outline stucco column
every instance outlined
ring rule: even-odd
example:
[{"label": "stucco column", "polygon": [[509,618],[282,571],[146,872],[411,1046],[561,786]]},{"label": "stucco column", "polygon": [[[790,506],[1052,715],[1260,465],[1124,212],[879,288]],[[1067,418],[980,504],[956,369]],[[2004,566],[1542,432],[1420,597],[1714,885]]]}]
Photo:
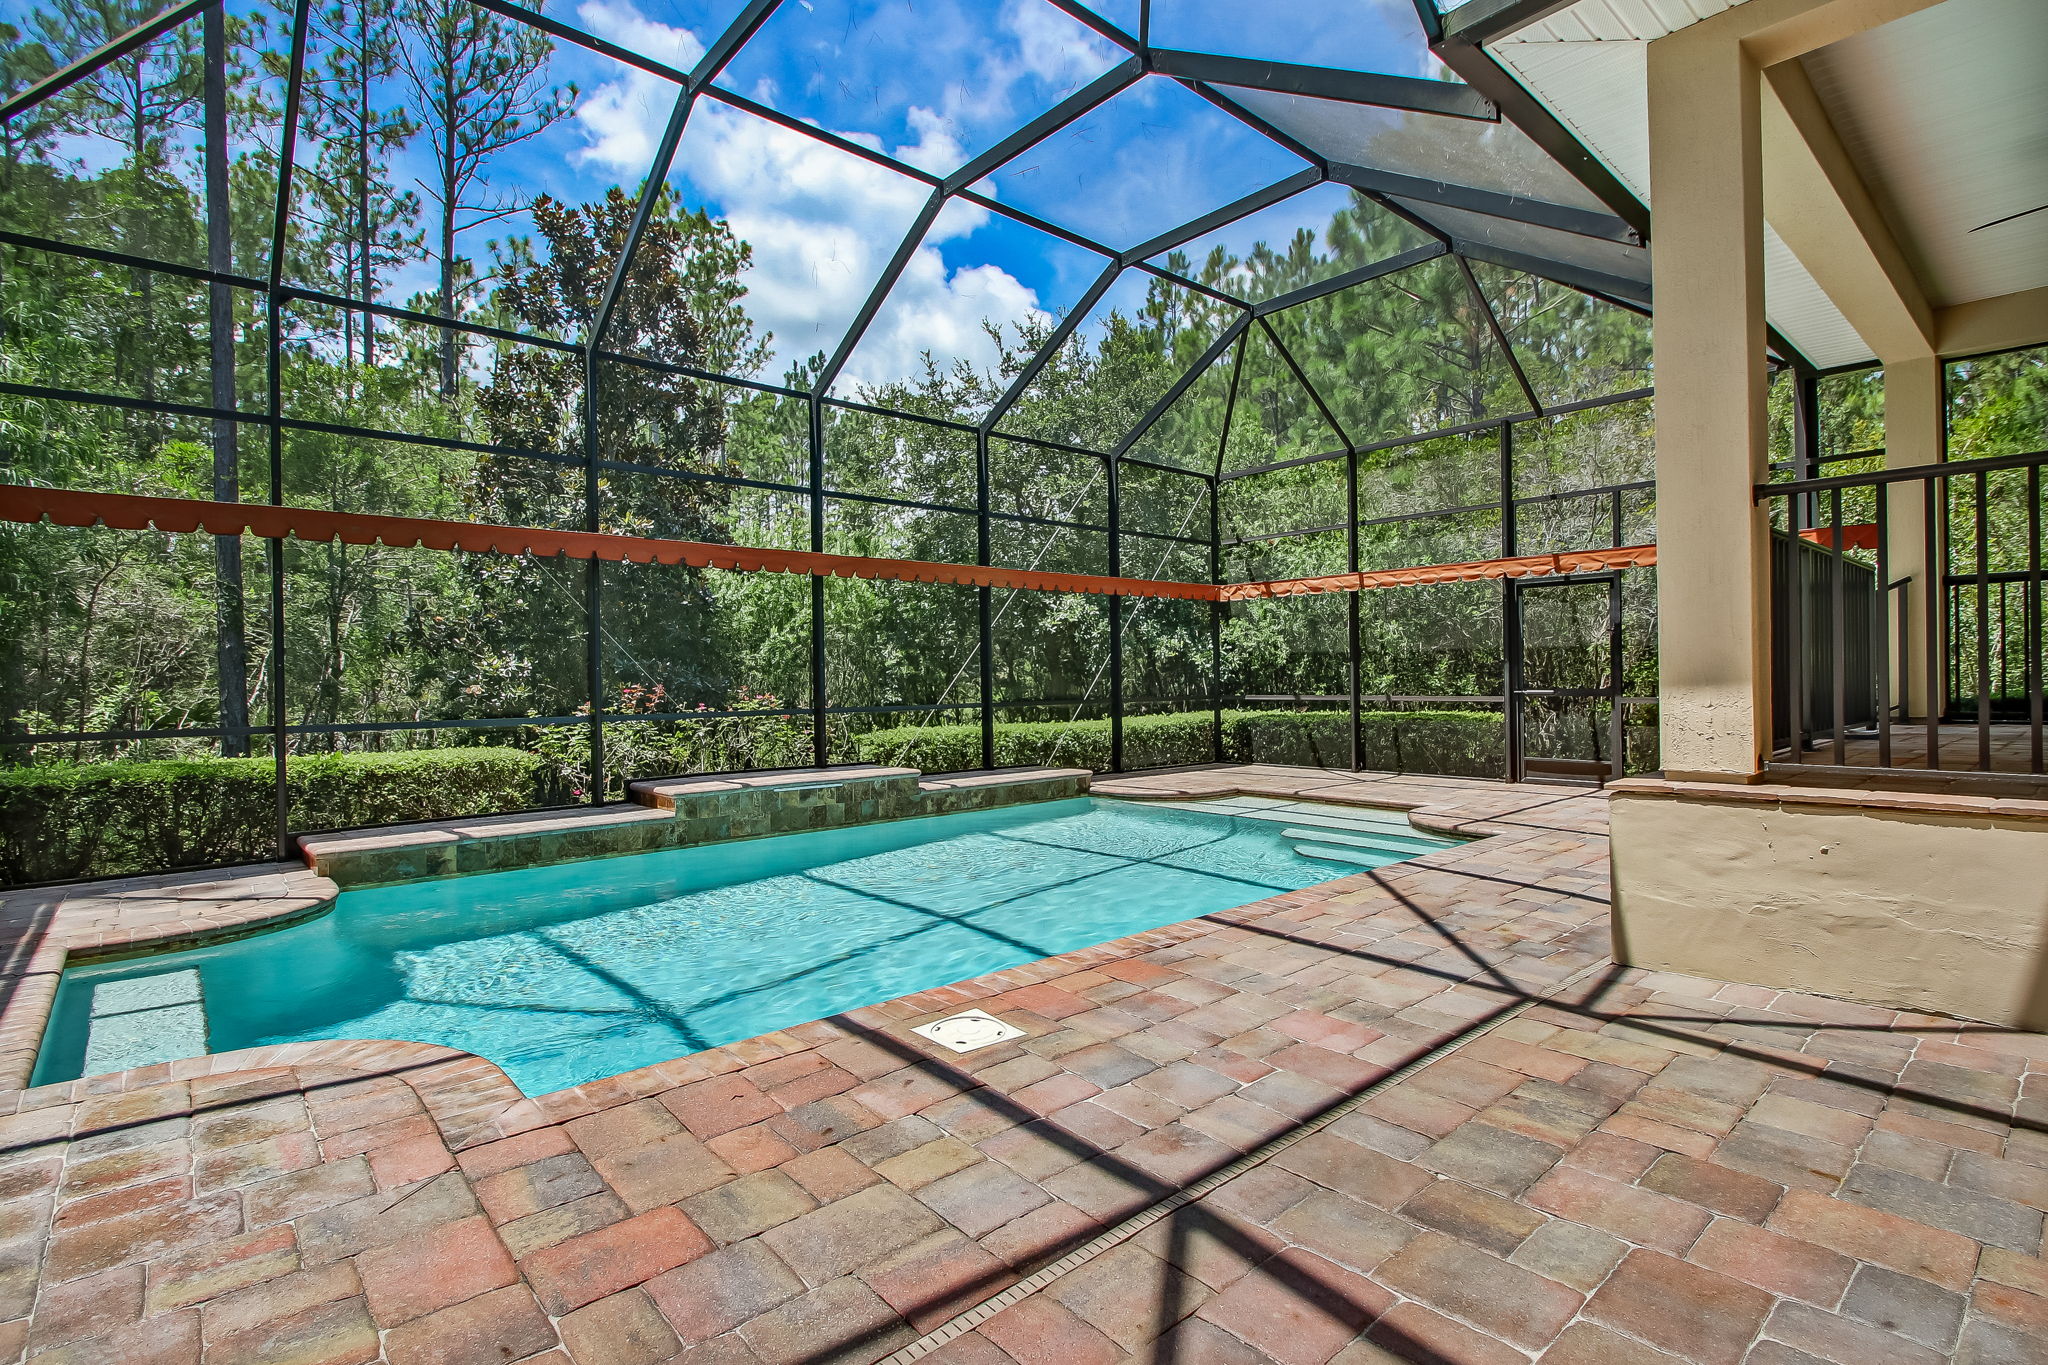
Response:
[{"label": "stucco column", "polygon": [[[1922,486],[1918,484],[1892,485],[1887,506],[1887,571],[1892,582],[1908,578],[1903,670],[1893,670],[1893,697],[1904,700],[1908,716],[1924,719],[1928,702],[1928,660],[1944,661],[1939,632],[1929,632],[1927,617],[1928,592],[1942,604],[1941,565],[1938,557],[1930,575],[1925,545],[1926,524]],[[1929,356],[1887,362],[1884,373],[1886,468],[1903,468],[1940,462],[1945,448],[1945,416],[1942,403],[1942,361]],[[1935,705],[1939,708],[1945,681],[1937,690]]]},{"label": "stucco column", "polygon": [[1763,287],[1759,70],[1734,41],[1712,41],[1684,30],[1648,44],[1651,198],[1658,225],[1654,253],[1660,708],[1663,765],[1668,773],[1712,780],[1752,780],[1770,741],[1768,521],[1751,492],[1767,473],[1766,346]]}]

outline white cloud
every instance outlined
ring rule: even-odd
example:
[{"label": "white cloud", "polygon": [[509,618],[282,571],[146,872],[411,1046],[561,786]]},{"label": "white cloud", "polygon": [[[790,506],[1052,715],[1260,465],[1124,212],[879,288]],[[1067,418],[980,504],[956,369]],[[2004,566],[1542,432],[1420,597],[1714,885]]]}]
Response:
[{"label": "white cloud", "polygon": [[[670,178],[689,188],[688,202],[711,206],[753,250],[744,305],[760,331],[774,334],[766,377],[778,378],[789,364],[836,347],[929,195],[929,187],[828,145],[712,100],[699,100],[693,111]],[[882,383],[914,373],[925,350],[944,365],[957,358],[992,367],[997,354],[981,321],[1014,323],[1041,312],[1035,293],[998,264],[948,268],[935,244],[966,237],[988,219],[987,209],[954,200],[911,258],[840,383]],[[1024,74],[1068,86],[1094,78],[1109,63],[1093,44],[1074,44],[1069,22],[1040,0],[1009,0],[1000,23],[1018,39],[1018,52],[945,92],[948,106],[967,98],[999,107]],[[626,175],[645,171],[673,102],[672,87],[642,71],[593,86],[575,111],[588,144],[574,155]],[[647,20],[626,0],[585,0],[576,13],[591,32],[685,68],[704,48],[696,35]],[[840,136],[918,166],[949,170],[968,158],[958,136],[967,110],[913,107],[906,114],[911,140],[891,148],[870,132],[833,130]]]},{"label": "white cloud", "polygon": [[[577,104],[576,116],[590,142],[574,155],[580,165],[596,163],[638,181],[651,165],[661,130],[671,114],[678,91],[673,84],[639,68],[626,68],[620,79],[598,84]],[[577,17],[590,32],[676,68],[687,71],[703,56],[704,44],[690,30],[670,27],[648,20],[629,4],[616,4],[603,0],[586,0],[577,10]]]},{"label": "white cloud", "polygon": [[1087,83],[1128,55],[1089,29],[1077,34],[1078,23],[1042,0],[1008,0],[1001,18],[1001,27],[1017,39],[1021,70],[1063,89]]},{"label": "white cloud", "polygon": [[622,47],[686,72],[702,58],[706,49],[703,40],[690,30],[661,24],[648,19],[629,3],[612,3],[608,0],[585,0],[576,12],[585,29]]},{"label": "white cloud", "polygon": [[773,373],[819,350],[831,353],[929,194],[923,185],[793,131],[710,101],[695,109],[676,162],[676,173],[725,216],[736,236],[752,245],[753,266],[744,279],[749,291],[744,303],[759,329],[774,332]]},{"label": "white cloud", "polygon": [[885,308],[877,316],[848,365],[836,391],[850,394],[860,384],[876,385],[920,373],[925,352],[943,367],[962,359],[982,369],[993,369],[998,359],[997,347],[983,327],[984,320],[1011,324],[1042,313],[1034,292],[997,265],[966,266],[949,272],[939,252],[925,246],[914,254]]},{"label": "white cloud", "polygon": [[620,81],[600,84],[577,104],[575,113],[590,141],[573,155],[579,165],[596,163],[634,181],[644,177],[652,163],[661,130],[672,111],[675,98],[674,88],[649,73],[635,71]]},{"label": "white cloud", "polygon": [[[705,198],[721,208],[735,234],[753,247],[745,305],[759,329],[773,333],[772,375],[818,351],[832,354],[929,196],[927,186],[785,128],[708,101],[696,110],[676,163],[677,172]],[[956,200],[948,205],[909,261],[846,371],[842,385],[884,382],[913,374],[921,351],[929,350],[943,365],[959,357],[987,367],[996,361],[995,347],[980,327],[983,318],[1011,324],[1039,311],[1035,293],[998,266],[981,265],[949,270],[936,244],[965,237],[988,218],[988,210]]]},{"label": "white cloud", "polygon": [[968,153],[955,134],[956,121],[939,112],[922,106],[911,106],[906,112],[906,121],[915,135],[914,140],[894,150],[894,156],[900,161],[936,175],[948,174],[968,159]]},{"label": "white cloud", "polygon": [[949,137],[943,150],[952,155],[926,154],[923,142],[902,150],[906,162],[943,175],[964,164],[967,152],[977,152],[1044,112],[1054,103],[1100,76],[1128,55],[1042,0],[1007,0],[994,26],[1007,43],[978,28],[963,35],[965,44],[927,53],[933,69],[956,73],[943,81],[936,109],[913,109],[913,127],[921,114],[933,128],[978,130],[978,138]]}]

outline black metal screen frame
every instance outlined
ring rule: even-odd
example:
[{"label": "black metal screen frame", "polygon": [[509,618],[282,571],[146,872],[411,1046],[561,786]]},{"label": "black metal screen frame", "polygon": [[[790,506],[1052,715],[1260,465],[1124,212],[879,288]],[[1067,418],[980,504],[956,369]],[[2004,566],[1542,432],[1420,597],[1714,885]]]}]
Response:
[{"label": "black metal screen frame", "polygon": [[[1373,171],[1325,158],[1261,120],[1227,94],[1231,85],[1287,90],[1442,116],[1498,120],[1498,107],[1463,87],[1311,68],[1289,69],[1157,49],[1076,6],[1051,1],[1131,54],[1109,72],[946,177],[935,175],[743,97],[716,83],[728,63],[774,14],[782,0],[752,0],[686,73],[504,0],[469,0],[484,11],[660,76],[677,90],[621,251],[586,336],[572,342],[292,285],[285,277],[311,0],[295,2],[265,277],[144,258],[57,238],[0,230],[0,246],[59,254],[129,270],[176,276],[253,298],[266,323],[263,409],[173,402],[30,383],[0,382],[0,395],[227,422],[268,444],[267,502],[284,503],[284,436],[297,431],[535,461],[583,473],[583,530],[600,527],[599,479],[608,472],[743,487],[807,499],[810,550],[825,549],[828,506],[840,501],[975,517],[978,563],[991,559],[991,527],[1003,523],[1105,537],[1110,573],[1120,572],[1133,542],[1207,548],[1211,581],[1222,581],[1219,494],[1226,483],[1269,470],[1222,470],[1223,449],[1208,469],[1189,469],[1140,458],[1131,448],[1242,332],[1255,327],[1278,349],[1296,382],[1338,435],[1341,448],[1309,458],[1346,461],[1347,522],[1347,566],[1358,568],[1360,526],[1497,507],[1503,517],[1503,554],[1514,554],[1514,507],[1557,497],[1618,497],[1641,483],[1516,499],[1509,452],[1515,424],[1647,396],[1647,389],[1545,408],[1529,385],[1511,341],[1465,258],[1488,259],[1371,188]],[[712,99],[925,184],[931,196],[809,390],[606,349],[603,343],[637,250],[660,199],[693,106]],[[984,416],[972,422],[880,407],[829,392],[939,210],[956,198],[1095,253],[1104,268]],[[583,362],[586,398],[579,452],[543,451],[287,416],[281,376],[286,314],[299,303],[439,328],[481,340],[541,347]],[[980,179],[1147,76],[1172,80],[1300,157],[1305,169],[1135,247],[1117,250],[974,191]],[[1453,256],[1528,404],[1529,411],[1372,443],[1354,443],[1265,319],[1275,312],[1443,255]],[[1133,271],[1169,283],[1235,311],[1236,319],[1112,449],[1093,449],[1006,431],[1002,420],[1118,279]],[[597,371],[616,364],[748,390],[808,406],[802,483],[605,460],[597,434]],[[1160,255],[1317,185],[1338,183],[1425,233],[1430,245],[1258,303],[1159,266]],[[289,858],[296,835],[288,813],[287,770],[293,739],[310,735],[585,725],[590,733],[590,804],[606,799],[606,725],[785,714],[778,710],[624,714],[604,710],[604,598],[595,558],[585,568],[587,711],[575,715],[291,724],[283,658],[287,621],[284,543],[266,537],[272,653],[268,724],[0,734],[6,744],[268,737],[276,766],[276,849]],[[871,413],[955,431],[974,439],[976,503],[971,507],[831,487],[824,419],[833,410]],[[1507,479],[1496,502],[1361,522],[1357,516],[1361,456],[1451,435],[1498,431]],[[1109,513],[1103,522],[1006,512],[991,506],[990,443],[995,438],[1100,462]],[[989,589],[979,589],[978,696],[975,702],[835,707],[827,690],[824,580],[811,580],[810,707],[814,764],[833,763],[829,716],[979,711],[984,766],[995,759]],[[1209,501],[1208,525],[1192,536],[1127,526],[1121,513],[1125,467],[1195,481]],[[221,0],[187,0],[6,101],[0,119],[14,118],[183,22],[216,10]],[[1615,240],[1640,240],[1627,223],[1444,183],[1439,189],[1475,212]],[[1112,595],[1105,701],[1111,719],[1111,768],[1124,766],[1123,636],[1132,612]],[[1348,625],[1353,766],[1357,766],[1361,629],[1355,593]],[[1217,716],[1217,757],[1221,758],[1221,603],[1213,609],[1207,698]],[[1569,266],[1517,259],[1515,267],[1576,289],[1584,285]],[[1243,361],[1239,346],[1226,401],[1225,440]]]}]

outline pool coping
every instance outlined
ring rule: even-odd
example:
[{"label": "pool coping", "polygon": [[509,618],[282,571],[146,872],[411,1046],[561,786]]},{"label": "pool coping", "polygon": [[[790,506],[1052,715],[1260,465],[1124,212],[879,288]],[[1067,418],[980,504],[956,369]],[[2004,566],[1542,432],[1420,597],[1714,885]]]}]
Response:
[{"label": "pool coping", "polygon": [[[10,939],[0,966],[0,1114],[15,1113],[192,1077],[313,1065],[363,1076],[395,1076],[413,1086],[454,1151],[592,1113],[629,1100],[801,1052],[845,1035],[828,1020],[815,1020],[537,1096],[528,1096],[494,1063],[473,1053],[409,1040],[331,1040],[213,1053],[31,1088],[29,1084],[65,966],[144,952],[170,952],[289,926],[330,911],[342,887],[308,866],[269,864],[234,871],[155,875],[0,895],[0,935]],[[1137,800],[1181,801],[1253,796],[1402,811],[1417,828],[1470,840],[1442,853],[1463,852],[1492,837],[1525,836],[1548,827],[1506,817],[1589,794],[1575,789],[1532,789],[1478,779],[1309,770],[1262,765],[1214,765],[1096,778],[1086,794]],[[1212,923],[1198,917],[845,1012],[840,1018],[879,1024],[948,1012],[1049,979],[1175,945],[1211,931]],[[1364,868],[1220,914],[1320,899],[1371,874]],[[1509,797],[1504,811],[1475,815],[1468,809],[1475,794]],[[1426,867],[1434,852],[1401,861]],[[179,913],[179,904],[222,908]],[[1289,781],[1300,790],[1278,793],[1275,786]],[[954,782],[989,773],[949,775]]]}]

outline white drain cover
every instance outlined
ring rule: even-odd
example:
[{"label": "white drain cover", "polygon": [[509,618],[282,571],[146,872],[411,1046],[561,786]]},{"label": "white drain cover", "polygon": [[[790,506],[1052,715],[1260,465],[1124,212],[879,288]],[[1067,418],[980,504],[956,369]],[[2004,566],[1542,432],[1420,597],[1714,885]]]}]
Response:
[{"label": "white drain cover", "polygon": [[956,1052],[963,1053],[1024,1036],[1025,1032],[1006,1023],[982,1010],[977,1009],[968,1011],[913,1029],[914,1032]]}]

